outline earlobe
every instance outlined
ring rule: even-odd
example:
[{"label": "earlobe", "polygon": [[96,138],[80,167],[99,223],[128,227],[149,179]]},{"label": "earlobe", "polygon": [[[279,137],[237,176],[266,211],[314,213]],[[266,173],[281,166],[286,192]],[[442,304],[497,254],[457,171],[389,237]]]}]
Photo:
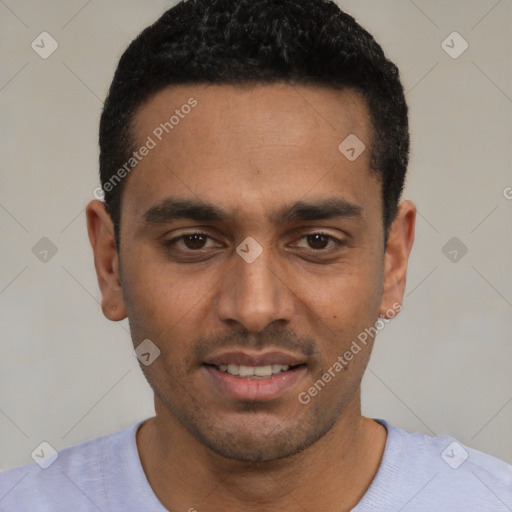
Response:
[{"label": "earlobe", "polygon": [[388,312],[392,310],[400,309],[405,291],[407,266],[409,257],[414,240],[416,208],[413,202],[409,201],[403,201],[399,204],[397,215],[391,227],[385,254],[384,269],[383,290],[380,311],[382,317],[389,317]]},{"label": "earlobe", "polygon": [[93,251],[95,268],[102,297],[102,311],[107,318],[113,321],[118,321],[126,318],[126,312],[123,300],[119,266],[119,259],[115,241],[114,228],[111,218],[103,202],[94,199],[86,207],[87,226],[89,238]]}]

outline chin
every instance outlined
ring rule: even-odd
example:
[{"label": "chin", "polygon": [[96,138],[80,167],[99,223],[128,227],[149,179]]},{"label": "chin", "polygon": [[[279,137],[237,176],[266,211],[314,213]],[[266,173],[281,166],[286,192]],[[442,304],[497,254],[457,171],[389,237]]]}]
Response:
[{"label": "chin", "polygon": [[204,445],[217,454],[228,459],[244,462],[266,462],[275,461],[300,453],[316,440],[313,440],[292,438],[286,433],[268,436],[254,435],[247,433],[236,435],[226,433],[221,437],[206,439],[201,440]]},{"label": "chin", "polygon": [[233,420],[229,423],[219,424],[210,424],[202,428],[194,428],[192,434],[205,446],[215,453],[227,459],[246,462],[266,462],[275,461],[298,454],[321,438],[332,425],[320,430],[318,423],[309,423],[304,421],[286,425],[276,422],[275,417],[273,421],[257,420],[249,422],[242,420]]}]

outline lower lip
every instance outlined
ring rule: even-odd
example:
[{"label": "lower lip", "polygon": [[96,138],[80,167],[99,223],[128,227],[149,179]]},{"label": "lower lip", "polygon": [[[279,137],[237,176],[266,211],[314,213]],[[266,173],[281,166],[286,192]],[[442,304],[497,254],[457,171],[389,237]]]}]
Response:
[{"label": "lower lip", "polygon": [[251,379],[241,378],[219,370],[212,366],[205,365],[204,367],[217,389],[236,400],[243,401],[269,401],[277,398],[288,391],[302,379],[307,371],[305,364],[273,376],[268,378]]}]

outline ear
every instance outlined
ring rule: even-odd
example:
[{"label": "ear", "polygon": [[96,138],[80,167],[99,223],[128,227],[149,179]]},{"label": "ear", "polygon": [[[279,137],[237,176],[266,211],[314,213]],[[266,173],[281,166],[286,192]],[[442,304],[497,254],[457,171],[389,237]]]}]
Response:
[{"label": "ear", "polygon": [[86,207],[87,226],[89,238],[93,250],[95,267],[102,298],[102,312],[109,320],[116,321],[122,320],[127,316],[124,304],[119,269],[119,259],[116,247],[113,224],[103,202],[94,199]]},{"label": "ear", "polygon": [[391,311],[395,312],[393,316],[399,311],[399,307],[402,303],[406,284],[406,276],[408,260],[414,240],[416,212],[416,206],[410,201],[403,201],[399,204],[397,215],[390,229],[385,255],[382,297],[380,309],[380,313],[381,317],[390,317],[386,312]]}]

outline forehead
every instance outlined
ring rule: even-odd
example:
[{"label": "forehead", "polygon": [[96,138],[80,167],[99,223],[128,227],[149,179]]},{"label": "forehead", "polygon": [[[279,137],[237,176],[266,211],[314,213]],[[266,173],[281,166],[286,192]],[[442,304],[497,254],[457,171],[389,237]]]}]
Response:
[{"label": "forehead", "polygon": [[[268,211],[282,204],[294,202],[308,196],[314,197],[337,192],[351,202],[361,202],[368,191],[368,183],[375,187],[376,179],[369,171],[371,123],[366,103],[360,94],[351,90],[338,91],[329,88],[278,83],[243,86],[221,85],[183,85],[170,87],[156,94],[140,107],[134,119],[133,128],[136,148],[151,146],[130,175],[125,188],[123,202],[135,214],[139,214],[168,196],[193,198],[210,203],[220,202],[226,208],[241,209],[243,204],[252,206],[254,215],[260,209]],[[354,141],[354,136],[367,147],[353,162],[338,148],[344,140]]]},{"label": "forehead", "polygon": [[[313,141],[320,151],[325,150],[329,153],[338,146],[341,137],[354,133],[365,139],[371,130],[371,124],[366,102],[361,94],[351,89],[340,90],[324,87],[277,83],[273,84],[221,85],[194,84],[169,87],[152,96],[138,110],[134,119],[134,134],[139,136],[152,133],[157,138],[171,139],[170,134],[182,143],[191,142],[189,135],[195,137],[200,134],[203,145],[221,143],[226,148],[234,146],[238,152],[255,148],[260,144],[275,145],[310,145]],[[228,141],[223,138],[227,131],[231,136]],[[171,123],[166,130],[160,124]],[[188,107],[192,103],[196,105],[192,108]],[[186,123],[181,122],[186,118]]]}]

